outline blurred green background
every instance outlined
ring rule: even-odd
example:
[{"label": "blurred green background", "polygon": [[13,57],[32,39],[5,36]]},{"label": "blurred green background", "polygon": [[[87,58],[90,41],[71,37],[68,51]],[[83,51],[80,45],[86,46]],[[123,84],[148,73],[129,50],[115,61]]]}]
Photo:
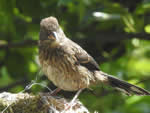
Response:
[{"label": "blurred green background", "polygon": [[[79,44],[93,56],[100,66],[100,69],[119,78],[144,88],[150,91],[150,25],[150,0],[0,0],[0,92],[8,91],[10,92],[17,93],[23,90],[28,84],[36,82],[41,83],[53,89],[55,88],[40,71],[40,67],[38,61],[38,54],[37,41],[39,37],[39,24],[41,19],[50,16],[56,16],[62,28],[67,36]],[[150,97],[146,96],[126,96],[121,93],[99,85],[92,88],[92,91],[86,90],[80,95],[80,99],[91,112],[97,111],[100,113],[150,113]],[[26,92],[36,93],[47,92],[49,91],[44,87],[36,85]],[[68,92],[60,92],[59,95],[63,94],[68,96],[73,95]]]}]

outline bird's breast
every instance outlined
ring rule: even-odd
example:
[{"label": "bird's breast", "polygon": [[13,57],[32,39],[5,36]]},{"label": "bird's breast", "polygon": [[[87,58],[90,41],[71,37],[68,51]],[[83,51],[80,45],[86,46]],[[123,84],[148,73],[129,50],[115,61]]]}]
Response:
[{"label": "bird's breast", "polygon": [[[70,91],[74,91],[78,90],[82,88],[87,88],[89,86],[91,78],[92,79],[93,79],[92,76],[91,72],[90,72],[85,68],[81,66],[76,64],[75,62],[76,59],[70,54],[66,54],[65,52],[56,50],[58,51],[53,51],[45,53],[47,51],[40,51],[39,56],[40,63],[42,67],[42,69],[44,73],[48,78],[50,80],[58,87],[64,90]],[[46,55],[48,56],[45,56]]]}]

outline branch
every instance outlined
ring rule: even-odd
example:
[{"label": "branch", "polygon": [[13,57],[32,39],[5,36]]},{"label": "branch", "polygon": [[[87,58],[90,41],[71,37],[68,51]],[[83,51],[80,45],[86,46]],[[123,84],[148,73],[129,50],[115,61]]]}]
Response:
[{"label": "branch", "polygon": [[[96,33],[96,36],[91,38],[91,37],[76,39],[78,38],[74,39],[74,41],[82,43],[86,40],[90,41],[91,40],[98,42],[105,43],[103,44],[110,42],[117,42],[123,40],[131,39],[136,37],[137,38],[141,40],[150,40],[150,34],[144,33],[134,33],[136,34],[130,33],[124,33],[108,32],[100,32]],[[38,41],[36,40],[23,40],[25,41],[18,42],[14,43],[16,42],[10,42],[8,43],[4,41],[0,41],[0,49],[13,48],[27,47],[32,46],[36,46],[38,45]]]},{"label": "branch", "polygon": [[0,49],[13,48],[27,47],[32,46],[37,46],[38,45],[38,41],[36,40],[23,40],[25,41],[18,42],[14,43],[16,42],[12,42],[8,43],[4,41],[0,41]]},{"label": "branch", "polygon": [[[98,33],[95,39],[97,42],[97,40],[103,42],[107,43],[108,42],[117,42],[118,41],[130,39],[137,38],[141,40],[150,40],[150,34],[144,33],[123,33],[125,32],[122,33],[108,32],[104,33]],[[93,36],[92,38],[94,38]]]},{"label": "branch", "polygon": [[26,93],[10,94],[12,93],[10,93],[5,92],[0,94],[0,111],[2,111],[1,113],[35,113],[49,113],[49,112],[53,113],[57,113],[61,112],[66,113],[89,113],[89,112],[83,105],[80,101],[76,100],[71,107],[67,106],[70,104],[69,101],[64,98],[57,97],[53,97],[48,94],[43,94],[45,93],[38,95],[33,95]]}]

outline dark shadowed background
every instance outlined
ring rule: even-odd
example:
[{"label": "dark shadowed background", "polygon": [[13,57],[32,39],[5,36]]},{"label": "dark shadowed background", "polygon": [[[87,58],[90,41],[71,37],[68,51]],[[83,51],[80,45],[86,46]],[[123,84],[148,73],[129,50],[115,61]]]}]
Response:
[{"label": "dark shadowed background", "polygon": [[[0,0],[0,92],[7,91],[17,93],[21,91],[32,82],[32,83],[37,82],[46,85],[52,89],[56,89],[55,88],[40,71],[40,67],[38,63],[38,54],[37,41],[39,37],[39,24],[41,19],[50,16],[56,16],[66,35],[79,44],[93,56],[100,66],[101,70],[144,88],[150,91],[150,19],[150,0]],[[90,90],[84,90],[80,96],[80,100],[88,107],[91,112],[97,111],[101,113],[150,113],[150,97],[146,96],[126,96],[117,91],[111,89],[104,86],[95,86]],[[41,92],[48,92],[47,88],[36,85],[26,92],[36,93]],[[62,91],[58,94],[67,97],[72,97],[72,93]]]}]

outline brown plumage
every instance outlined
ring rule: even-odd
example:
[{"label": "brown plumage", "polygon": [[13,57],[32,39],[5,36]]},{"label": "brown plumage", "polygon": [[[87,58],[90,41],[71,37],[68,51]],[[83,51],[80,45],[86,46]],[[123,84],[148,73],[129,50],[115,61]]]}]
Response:
[{"label": "brown plumage", "polygon": [[53,17],[49,17],[44,19],[43,19],[40,24],[40,35],[39,54],[39,58],[42,69],[45,74],[48,78],[50,80],[58,87],[64,90],[71,91],[76,91],[80,89],[88,88],[92,85],[98,83],[102,83],[107,84],[120,90],[124,92],[129,95],[133,94],[140,95],[150,95],[150,93],[144,89],[126,82],[118,79],[99,70],[99,66],[93,58],[83,49],[77,44],[66,37],[64,33],[60,27],[59,26],[57,19]]}]

